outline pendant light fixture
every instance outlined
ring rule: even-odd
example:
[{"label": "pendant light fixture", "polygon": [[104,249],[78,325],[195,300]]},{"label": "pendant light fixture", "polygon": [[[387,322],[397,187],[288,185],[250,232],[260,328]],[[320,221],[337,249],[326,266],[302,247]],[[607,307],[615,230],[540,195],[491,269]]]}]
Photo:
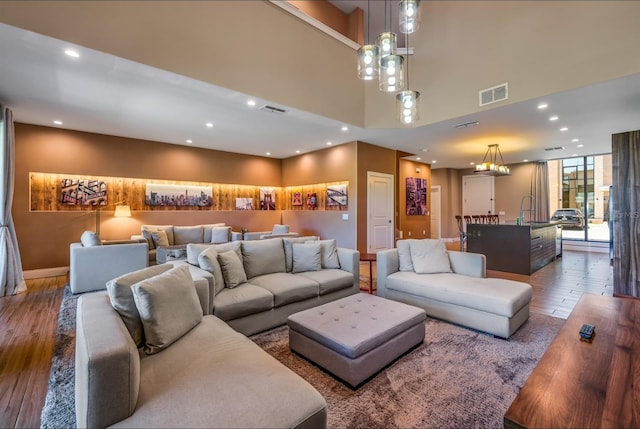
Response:
[{"label": "pendant light fixture", "polygon": [[378,78],[379,68],[379,48],[377,45],[369,43],[370,33],[370,0],[367,0],[367,44],[358,49],[357,53],[358,55],[358,78],[365,80],[371,80]]},{"label": "pendant light fixture", "polygon": [[[378,86],[382,92],[395,92],[404,88],[404,58],[396,53],[398,46],[398,40],[395,32],[390,31],[386,31],[380,34],[376,40],[376,44],[380,52],[380,73],[378,77]],[[391,5],[389,2],[389,21],[387,21],[387,0],[384,0],[384,20],[385,28],[391,28]]]},{"label": "pendant light fixture", "polygon": [[420,95],[419,92],[410,90],[409,73],[409,33],[405,33],[405,45],[407,58],[406,71],[407,89],[396,94],[396,105],[397,119],[404,125],[413,125],[419,118],[418,103]]},{"label": "pendant light fixture", "polygon": [[419,4],[420,0],[402,0],[399,4],[399,18],[400,32],[407,34],[415,32],[419,28],[420,20],[420,13]]}]

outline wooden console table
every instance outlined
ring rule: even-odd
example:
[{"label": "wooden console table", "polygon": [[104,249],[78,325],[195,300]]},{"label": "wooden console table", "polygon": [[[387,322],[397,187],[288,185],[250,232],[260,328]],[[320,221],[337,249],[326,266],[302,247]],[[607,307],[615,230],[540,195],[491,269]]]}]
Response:
[{"label": "wooden console table", "polygon": [[[504,428],[640,428],[640,300],[584,294],[511,405],[504,418]],[[594,324],[596,334],[591,344],[579,340],[579,330],[584,323]]]}]

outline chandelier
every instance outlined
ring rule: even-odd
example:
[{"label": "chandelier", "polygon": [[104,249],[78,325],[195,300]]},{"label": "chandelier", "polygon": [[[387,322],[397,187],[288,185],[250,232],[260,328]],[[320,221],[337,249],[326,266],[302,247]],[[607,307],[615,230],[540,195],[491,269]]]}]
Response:
[{"label": "chandelier", "polygon": [[[510,170],[504,163],[498,144],[488,145],[488,148],[481,163],[476,165],[474,173],[492,176],[503,176],[510,175]],[[498,156],[500,161],[498,164]]]}]

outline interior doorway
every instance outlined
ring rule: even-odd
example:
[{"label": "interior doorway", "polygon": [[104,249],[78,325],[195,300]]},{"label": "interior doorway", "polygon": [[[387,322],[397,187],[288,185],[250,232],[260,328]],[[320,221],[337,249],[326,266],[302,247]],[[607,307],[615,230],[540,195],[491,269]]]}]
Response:
[{"label": "interior doorway", "polygon": [[368,203],[367,212],[367,253],[374,253],[381,250],[394,248],[394,176],[389,174],[368,171],[367,174],[367,199]]},{"label": "interior doorway", "polygon": [[430,225],[431,233],[430,238],[440,239],[442,237],[441,224],[441,188],[440,184],[435,186],[431,186],[430,190],[431,204],[430,215],[431,213],[431,221]]}]

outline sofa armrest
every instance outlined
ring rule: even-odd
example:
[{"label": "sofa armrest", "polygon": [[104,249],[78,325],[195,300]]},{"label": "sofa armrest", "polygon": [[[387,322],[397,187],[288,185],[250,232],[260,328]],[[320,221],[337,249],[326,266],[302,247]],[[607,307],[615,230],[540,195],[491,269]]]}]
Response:
[{"label": "sofa armrest", "polygon": [[337,248],[338,259],[342,270],[347,271],[353,274],[354,278],[354,285],[359,289],[360,285],[360,281],[359,279],[360,275],[359,262],[360,255],[359,251],[353,249],[341,248]]},{"label": "sofa armrest", "polygon": [[395,272],[399,271],[399,258],[397,249],[390,249],[377,252],[376,261],[376,281],[377,295],[381,297],[386,297],[386,280],[387,276]]},{"label": "sofa armrest", "polygon": [[77,307],[76,330],[75,383],[76,424],[78,428],[91,427],[107,427],[128,417],[133,413],[138,399],[140,379],[140,357],[134,342],[118,313],[112,307],[106,292],[98,292],[83,295],[79,298]]},{"label": "sofa armrest", "polygon": [[147,240],[143,238],[132,238],[130,239],[106,240],[101,241],[102,245],[106,245],[125,244],[130,244],[141,243],[148,244]]},{"label": "sofa armrest", "polygon": [[295,232],[291,232],[289,233],[275,234],[271,233],[260,235],[260,239],[279,238],[295,238],[300,236],[300,234]]},{"label": "sofa armrest", "polygon": [[243,232],[231,231],[231,241],[241,241],[243,238]]},{"label": "sofa armrest", "polygon": [[448,252],[451,268],[454,273],[483,278],[486,277],[486,259],[485,255],[481,254],[466,252],[454,251],[450,250]]}]

